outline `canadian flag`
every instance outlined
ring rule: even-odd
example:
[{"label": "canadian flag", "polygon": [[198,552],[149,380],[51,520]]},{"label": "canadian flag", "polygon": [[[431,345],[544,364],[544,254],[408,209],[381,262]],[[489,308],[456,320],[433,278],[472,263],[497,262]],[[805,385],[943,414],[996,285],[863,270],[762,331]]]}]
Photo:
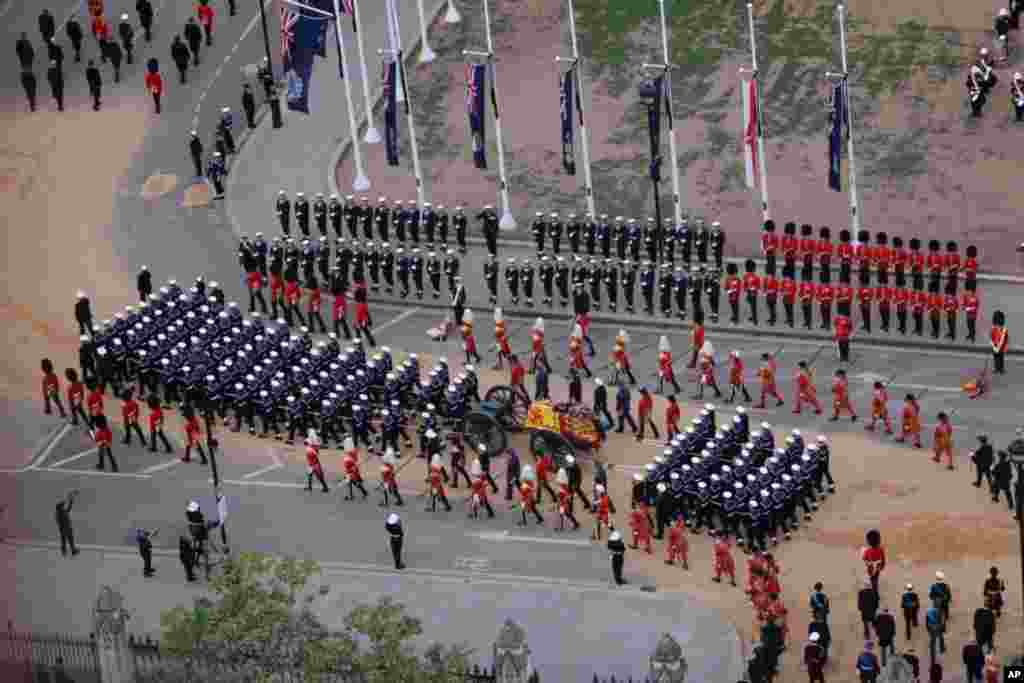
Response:
[{"label": "canadian flag", "polygon": [[743,123],[743,140],[746,186],[754,189],[757,185],[757,143],[759,124],[756,78],[752,78],[743,82],[742,93]]}]

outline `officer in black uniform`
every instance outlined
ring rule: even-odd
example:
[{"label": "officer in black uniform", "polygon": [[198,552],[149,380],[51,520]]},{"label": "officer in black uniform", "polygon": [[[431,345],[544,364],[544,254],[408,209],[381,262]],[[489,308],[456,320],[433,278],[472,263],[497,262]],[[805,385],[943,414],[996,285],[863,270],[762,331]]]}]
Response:
[{"label": "officer in black uniform", "polygon": [[458,277],[460,269],[460,263],[455,251],[449,248],[443,267],[443,272],[447,278],[449,294],[452,295],[456,292],[456,278]]},{"label": "officer in black uniform", "polygon": [[627,313],[635,313],[634,304],[635,288],[637,276],[637,266],[628,260],[622,261],[621,274],[621,284],[626,306]]},{"label": "officer in black uniform", "polygon": [[570,279],[569,266],[564,257],[558,256],[556,261],[555,272],[555,283],[558,289],[560,301],[560,305],[564,308],[569,304],[569,283]]},{"label": "officer in black uniform", "polygon": [[670,264],[665,263],[660,266],[658,280],[659,302],[661,313],[664,317],[671,317],[672,313],[672,272]]},{"label": "officer in black uniform", "polygon": [[711,321],[717,323],[719,319],[719,311],[721,295],[721,271],[716,268],[711,270],[705,281],[705,290],[708,297],[710,312],[711,310]]},{"label": "officer in black uniform", "polygon": [[509,257],[505,270],[505,278],[506,284],[511,300],[512,305],[518,305],[519,301],[519,269],[514,258]]},{"label": "officer in black uniform", "polygon": [[613,228],[616,254],[620,262],[627,259],[627,250],[629,238],[629,228],[622,216],[617,216]]},{"label": "officer in black uniform", "polygon": [[676,303],[677,315],[680,320],[685,320],[687,316],[687,301],[689,281],[686,271],[681,267],[676,267],[672,275],[672,286]]},{"label": "officer in black uniform", "polygon": [[710,244],[710,232],[703,219],[698,219],[696,231],[694,238],[694,247],[698,263],[705,266],[708,262],[708,255]]},{"label": "officer in black uniform", "polygon": [[456,240],[460,254],[466,255],[467,251],[467,245],[466,240],[468,220],[464,213],[463,206],[455,206],[455,214],[452,218],[452,223],[455,230]]},{"label": "officer in black uniform", "polygon": [[367,268],[370,279],[372,291],[379,292],[380,288],[380,278],[381,276],[380,269],[382,261],[382,253],[375,243],[368,242],[366,246],[366,258]]},{"label": "officer in black uniform", "polygon": [[412,256],[411,271],[417,299],[422,299],[424,294],[424,261],[422,253],[418,247],[413,249]]},{"label": "officer in black uniform", "polygon": [[693,233],[690,228],[688,218],[684,218],[676,231],[676,239],[680,252],[680,257],[684,270],[688,270],[691,268],[693,248]]},{"label": "officer in black uniform", "polygon": [[486,205],[477,217],[482,223],[482,229],[488,251],[493,256],[497,257],[497,241],[499,226],[498,218],[491,205]]},{"label": "officer in black uniform", "polygon": [[589,279],[590,271],[586,262],[581,256],[575,256],[573,262],[573,270],[571,280],[574,291],[578,287],[585,284]]},{"label": "officer in black uniform", "polygon": [[433,249],[436,241],[437,216],[430,202],[425,202],[422,210],[420,214],[420,223],[423,228],[425,241],[426,245],[428,249]]},{"label": "officer in black uniform", "polygon": [[313,211],[314,221],[321,236],[326,236],[327,232],[327,207],[323,193],[318,193],[313,204]]},{"label": "officer in black uniform", "polygon": [[534,304],[533,296],[534,286],[534,269],[529,259],[524,259],[520,269],[520,280],[522,285],[525,302],[527,306],[532,308]]},{"label": "officer in black uniform", "polygon": [[544,294],[543,303],[548,306],[553,306],[553,284],[555,272],[554,266],[548,256],[545,255],[540,257],[540,262],[538,267],[539,275]]},{"label": "officer in black uniform", "polygon": [[709,238],[712,257],[714,261],[716,270],[721,271],[723,267],[724,251],[726,239],[725,234],[719,222],[716,221],[712,223],[710,236]]},{"label": "officer in black uniform", "polygon": [[484,264],[484,280],[489,292],[489,301],[492,306],[498,303],[497,291],[498,287],[498,274],[499,266],[496,255],[492,253]]},{"label": "officer in black uniform", "polygon": [[389,542],[396,571],[406,568],[402,560],[402,551],[404,540],[404,532],[400,518],[397,514],[393,513],[388,516],[386,523],[386,527],[389,537]]},{"label": "officer in black uniform", "polygon": [[644,247],[647,255],[647,259],[653,263],[658,263],[658,226],[654,219],[649,217],[645,228],[643,237]]},{"label": "officer in black uniform", "polygon": [[616,312],[618,302],[618,294],[620,277],[616,263],[610,258],[605,259],[604,274],[603,278],[609,309],[612,313]]},{"label": "officer in black uniform", "polygon": [[309,204],[303,192],[297,192],[294,204],[294,209],[296,222],[303,236],[309,237],[310,233],[309,217]]},{"label": "officer in black uniform", "polygon": [[334,232],[335,238],[340,238],[342,235],[342,206],[336,194],[332,194],[329,199],[327,211],[329,224]]},{"label": "officer in black uniform", "polygon": [[629,254],[632,261],[640,263],[640,251],[643,238],[643,233],[642,228],[634,218],[627,221]]},{"label": "officer in black uniform", "polygon": [[568,219],[568,223],[566,227],[566,234],[572,255],[575,256],[579,255],[583,227],[575,213],[570,213]]},{"label": "officer in black uniform", "polygon": [[363,236],[365,240],[372,240],[373,238],[375,219],[375,212],[370,203],[369,197],[363,196],[360,200],[360,218],[363,229]]},{"label": "officer in black uniform", "polygon": [[647,315],[653,315],[653,297],[655,281],[655,276],[653,266],[649,261],[644,261],[639,273],[639,282],[641,297],[643,301],[644,310]]},{"label": "officer in black uniform", "polygon": [[432,291],[432,297],[436,300],[440,298],[441,290],[441,282],[442,264],[435,251],[429,252],[426,267],[430,282]]},{"label": "officer in black uniform", "polygon": [[387,294],[391,295],[394,290],[395,253],[391,248],[390,243],[384,242],[382,246],[381,268]]},{"label": "officer in black uniform", "polygon": [[358,238],[358,224],[360,213],[358,206],[355,203],[352,195],[347,195],[342,208],[342,217],[349,234],[349,238],[354,240]]},{"label": "officer in black uniform", "polygon": [[582,238],[587,254],[592,257],[596,256],[597,245],[598,225],[593,214],[587,214],[586,221],[583,227],[583,234]]},{"label": "officer in black uniform", "polygon": [[601,214],[597,229],[597,240],[599,244],[601,253],[603,258],[607,259],[611,257],[611,251],[613,232],[612,227],[607,214]]},{"label": "officer in black uniform", "polygon": [[564,230],[564,225],[560,219],[558,212],[550,212],[547,225],[548,229],[548,235],[551,241],[553,254],[557,257],[560,253],[560,246],[562,237]]},{"label": "officer in black uniform", "polygon": [[408,297],[410,288],[411,259],[405,252],[404,248],[400,247],[396,250],[397,260],[397,272],[400,289],[399,296],[404,299]]},{"label": "officer in black uniform", "polygon": [[605,277],[604,270],[600,262],[596,257],[591,257],[591,267],[589,281],[589,285],[591,304],[594,311],[600,311],[601,305],[601,287]]}]

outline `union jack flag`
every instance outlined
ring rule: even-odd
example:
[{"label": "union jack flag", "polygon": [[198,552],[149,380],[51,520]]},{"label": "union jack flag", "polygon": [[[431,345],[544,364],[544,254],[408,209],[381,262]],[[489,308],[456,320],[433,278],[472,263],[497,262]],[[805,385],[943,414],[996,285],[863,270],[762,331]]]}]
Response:
[{"label": "union jack flag", "polygon": [[295,38],[295,31],[296,25],[300,18],[298,13],[282,5],[280,12],[281,13],[280,24],[281,55],[284,62],[290,61],[291,55],[291,49],[294,44]]},{"label": "union jack flag", "polygon": [[474,69],[472,64],[466,64],[465,68],[467,88],[466,91],[466,102],[467,110],[471,116],[475,114],[475,106],[478,90],[474,75]]}]

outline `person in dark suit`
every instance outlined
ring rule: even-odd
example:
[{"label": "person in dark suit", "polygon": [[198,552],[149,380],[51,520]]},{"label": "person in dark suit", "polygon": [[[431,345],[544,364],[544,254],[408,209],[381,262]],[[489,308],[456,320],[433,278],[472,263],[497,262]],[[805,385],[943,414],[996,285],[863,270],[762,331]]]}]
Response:
[{"label": "person in dark suit", "polygon": [[99,111],[101,106],[101,98],[102,78],[99,70],[95,65],[94,60],[89,60],[86,71],[86,78],[93,101],[93,111]]},{"label": "person in dark suit", "polygon": [[78,491],[72,491],[63,499],[56,504],[56,520],[60,536],[61,544],[61,551],[62,555],[67,556],[68,547],[70,547],[72,556],[79,555],[79,550],[75,544],[74,540],[72,523],[70,515]]},{"label": "person in dark suit", "polygon": [[33,71],[26,69],[21,72],[21,81],[31,112],[36,112],[36,107],[37,81]]}]

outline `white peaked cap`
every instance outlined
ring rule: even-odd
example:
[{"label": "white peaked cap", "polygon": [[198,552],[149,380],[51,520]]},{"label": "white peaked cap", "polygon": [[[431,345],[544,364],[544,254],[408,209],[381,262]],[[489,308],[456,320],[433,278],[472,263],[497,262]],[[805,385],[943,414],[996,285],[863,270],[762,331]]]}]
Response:
[{"label": "white peaked cap", "polygon": [[344,446],[345,450],[355,450],[355,443],[353,437],[346,437],[344,442]]},{"label": "white peaked cap", "polygon": [[820,639],[820,633],[816,631],[810,634],[809,638],[811,642],[818,642]]},{"label": "white peaked cap", "polygon": [[816,440],[820,443],[824,443],[827,442],[827,438],[823,435],[819,435]]},{"label": "white peaked cap", "polygon": [[564,468],[560,468],[557,473],[556,478],[557,483],[562,484],[568,484],[568,476],[566,471]]},{"label": "white peaked cap", "polygon": [[595,487],[596,492],[599,493],[605,493],[605,489],[604,485],[598,483]]},{"label": "white peaked cap", "polygon": [[663,483],[659,483],[656,488],[659,492],[663,492],[667,490],[667,486]]},{"label": "white peaked cap", "polygon": [[938,570],[935,574],[936,579],[942,581],[940,580],[944,580],[945,576],[943,572]]},{"label": "white peaked cap", "polygon": [[618,541],[622,539],[620,532],[616,531],[613,531],[609,536],[609,541]]},{"label": "white peaked cap", "polygon": [[660,337],[659,346],[659,351],[664,352],[671,352],[671,345],[668,337],[664,335]]},{"label": "white peaked cap", "polygon": [[495,322],[501,322],[504,320],[503,313],[501,307],[495,307],[494,312],[494,318]]},{"label": "white peaked cap", "polygon": [[386,464],[393,465],[396,463],[396,457],[393,448],[389,447],[385,453],[382,459]]},{"label": "white peaked cap", "polygon": [[638,473],[634,473],[633,478],[634,481],[638,482],[642,482],[644,481],[644,477],[642,474]]},{"label": "white peaked cap", "polygon": [[199,505],[196,501],[192,501],[188,504],[187,509],[187,511],[192,512],[198,511],[199,509]]},{"label": "white peaked cap", "polygon": [[431,458],[431,467],[435,467],[440,468],[442,465],[440,455],[436,454]]},{"label": "white peaked cap", "polygon": [[310,428],[307,433],[307,437],[312,441],[319,444],[319,438],[315,429]]},{"label": "white peaked cap", "polygon": [[741,415],[746,413],[746,409],[742,406],[738,406],[736,410],[737,414]]},{"label": "white peaked cap", "polygon": [[582,338],[583,334],[581,326],[577,324],[573,326],[572,336],[578,339]]},{"label": "white peaked cap", "polygon": [[705,341],[703,345],[700,350],[703,355],[712,356],[714,353],[714,348],[710,341]]},{"label": "white peaked cap", "polygon": [[535,322],[533,328],[534,330],[538,330],[542,332],[544,331],[545,327],[544,319],[542,317],[538,317]]},{"label": "white peaked cap", "polygon": [[618,335],[624,342],[629,343],[630,339],[629,335],[626,331],[625,329],[620,329]]},{"label": "white peaked cap", "polygon": [[469,323],[471,324],[473,322],[474,316],[472,309],[466,309],[463,314],[462,318],[462,322]]},{"label": "white peaked cap", "polygon": [[432,439],[436,437],[437,437],[437,433],[432,429],[428,429],[425,434],[427,438],[431,438]]},{"label": "white peaked cap", "polygon": [[471,465],[470,473],[475,477],[480,477],[483,473],[482,467],[478,459],[474,459]]},{"label": "white peaked cap", "polygon": [[531,481],[535,480],[536,476],[534,469],[531,465],[525,465],[522,469],[521,476],[522,480]]},{"label": "white peaked cap", "polygon": [[82,298],[86,298],[86,295],[84,291],[80,290],[78,290],[76,294],[77,298],[82,299]]},{"label": "white peaked cap", "polygon": [[400,520],[399,515],[395,513],[391,513],[387,518],[387,523],[392,525],[397,524]]},{"label": "white peaked cap", "polygon": [[741,352],[738,350],[731,350],[730,355],[736,358],[741,358],[742,356]]}]

